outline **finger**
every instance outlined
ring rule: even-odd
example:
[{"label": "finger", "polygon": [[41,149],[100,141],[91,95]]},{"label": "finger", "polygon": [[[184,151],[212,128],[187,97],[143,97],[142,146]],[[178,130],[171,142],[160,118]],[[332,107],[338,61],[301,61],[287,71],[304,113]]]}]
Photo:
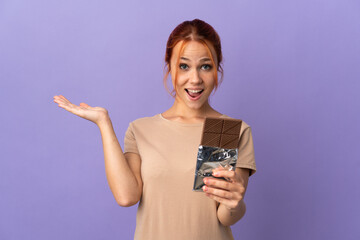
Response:
[{"label": "finger", "polygon": [[232,209],[233,209],[237,207],[236,201],[231,200],[224,198],[208,193],[206,193],[206,196],[220,203],[224,204],[227,208]]},{"label": "finger", "polygon": [[203,187],[203,191],[206,193],[208,193],[221,198],[228,199],[234,199],[234,194],[232,192],[221,189],[213,188],[214,187],[209,187],[206,185],[204,186]]},{"label": "finger", "polygon": [[234,171],[216,169],[214,170],[212,175],[216,177],[221,177],[228,178],[232,180],[235,180],[236,178],[236,172]]},{"label": "finger", "polygon": [[213,170],[229,170],[231,168],[232,170],[233,167],[231,165],[222,163],[219,163],[219,166]]},{"label": "finger", "polygon": [[67,98],[62,95],[60,95],[58,96],[66,102],[71,103]]},{"label": "finger", "polygon": [[206,196],[222,204],[228,209],[231,210],[229,209],[234,209],[238,206],[236,202],[236,201],[231,200],[224,198],[219,197],[209,193],[205,193]]},{"label": "finger", "polygon": [[245,190],[245,189],[238,184],[234,183],[229,183],[231,187],[229,188],[232,190],[228,190],[210,186],[206,185],[202,186],[204,187],[202,188],[205,193],[208,193],[222,198],[234,200],[239,201],[243,198]]},{"label": "finger", "polygon": [[220,179],[210,178],[204,178],[204,182],[206,185],[206,186],[215,188],[224,189],[230,191],[235,189],[233,185],[234,184]]},{"label": "finger", "polygon": [[60,102],[65,104],[66,103],[71,103],[65,98],[60,96],[63,96],[61,95],[57,95],[59,96],[54,96],[54,101],[58,103],[60,103]]},{"label": "finger", "polygon": [[[218,189],[230,192],[232,194],[232,198],[235,199],[239,199],[243,198],[245,193],[246,189],[242,183],[236,182],[229,182],[225,181],[224,180],[225,184],[219,183],[221,184],[214,184],[214,186],[209,186],[210,188],[214,189]],[[223,186],[228,187],[228,190],[227,188],[223,188]],[[226,185],[227,182],[230,185]],[[205,185],[207,186],[209,185]],[[216,185],[218,186],[215,186]]]},{"label": "finger", "polygon": [[82,107],[89,108],[93,108],[91,106],[85,103],[80,103],[80,106]]},{"label": "finger", "polygon": [[62,101],[58,103],[59,105],[57,106],[61,107],[70,112],[77,115],[82,116],[83,114],[82,110],[86,109],[86,108],[79,106],[76,105],[69,102]]},{"label": "finger", "polygon": [[58,103],[58,106],[61,107],[70,112],[75,113],[76,110],[75,107],[68,103],[62,102]]},{"label": "finger", "polygon": [[54,101],[62,101],[64,100],[60,97],[56,95],[53,97]]},{"label": "finger", "polygon": [[63,105],[67,103],[63,102],[65,101],[59,98],[54,97],[54,102],[59,104],[63,104]]}]

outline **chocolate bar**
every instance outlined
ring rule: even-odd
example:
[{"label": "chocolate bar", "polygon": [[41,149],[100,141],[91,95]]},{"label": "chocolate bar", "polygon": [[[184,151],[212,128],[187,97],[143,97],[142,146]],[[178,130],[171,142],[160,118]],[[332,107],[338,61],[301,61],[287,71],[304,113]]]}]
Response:
[{"label": "chocolate bar", "polygon": [[[198,149],[194,183],[193,190],[196,191],[202,191],[202,187],[204,186],[203,179],[206,177],[211,177],[218,178],[213,176],[212,175],[212,170],[220,166],[228,170],[234,170],[238,156],[238,145],[240,132],[242,121],[234,119],[212,118],[206,118],[204,124],[201,142]],[[228,180],[223,178],[219,179]]]},{"label": "chocolate bar", "polygon": [[205,121],[202,136],[201,145],[206,146],[218,147],[222,148],[231,149],[237,148],[239,139],[240,131],[242,120],[230,119],[210,118],[206,118]]}]

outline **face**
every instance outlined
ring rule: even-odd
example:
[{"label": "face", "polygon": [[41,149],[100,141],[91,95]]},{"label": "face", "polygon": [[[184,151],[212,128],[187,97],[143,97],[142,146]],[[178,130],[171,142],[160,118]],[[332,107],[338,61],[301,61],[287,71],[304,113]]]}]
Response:
[{"label": "face", "polygon": [[[171,62],[171,77],[173,85],[176,90],[176,101],[192,109],[199,109],[204,106],[204,104],[208,103],[208,98],[215,86],[215,79],[214,70],[217,68],[213,64],[206,48],[203,44],[196,41],[189,41],[184,48],[179,60],[179,64],[177,66],[177,61],[182,43],[182,40],[174,46],[170,64]],[[174,81],[176,72],[177,76],[176,86]],[[213,51],[211,44],[210,50]],[[218,61],[214,58],[215,63]],[[213,56],[217,56],[214,53]]]}]

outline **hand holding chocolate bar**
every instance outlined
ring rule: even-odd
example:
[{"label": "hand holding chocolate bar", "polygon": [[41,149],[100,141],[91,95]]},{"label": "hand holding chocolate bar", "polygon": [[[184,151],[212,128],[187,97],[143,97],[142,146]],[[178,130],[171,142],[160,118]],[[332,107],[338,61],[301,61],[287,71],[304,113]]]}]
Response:
[{"label": "hand holding chocolate bar", "polygon": [[202,188],[204,186],[203,179],[206,177],[213,177],[212,174],[213,170],[220,166],[229,170],[234,170],[238,155],[238,145],[241,126],[242,121],[234,119],[210,118],[206,118],[204,125],[201,142],[199,146],[197,157],[197,161],[195,173],[195,178],[193,190],[196,191],[203,191]]}]

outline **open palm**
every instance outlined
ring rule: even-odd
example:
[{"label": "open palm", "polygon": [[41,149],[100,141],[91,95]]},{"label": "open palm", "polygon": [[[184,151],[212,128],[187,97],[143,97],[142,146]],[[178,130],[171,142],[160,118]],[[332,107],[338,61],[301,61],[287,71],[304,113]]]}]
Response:
[{"label": "open palm", "polygon": [[79,106],[71,103],[68,99],[61,95],[56,95],[58,96],[54,96],[54,102],[59,104],[58,105],[58,106],[63,108],[68,111],[78,116],[93,122],[97,124],[102,120],[108,116],[108,112],[105,108],[99,107],[92,107],[85,103],[80,103]]}]

